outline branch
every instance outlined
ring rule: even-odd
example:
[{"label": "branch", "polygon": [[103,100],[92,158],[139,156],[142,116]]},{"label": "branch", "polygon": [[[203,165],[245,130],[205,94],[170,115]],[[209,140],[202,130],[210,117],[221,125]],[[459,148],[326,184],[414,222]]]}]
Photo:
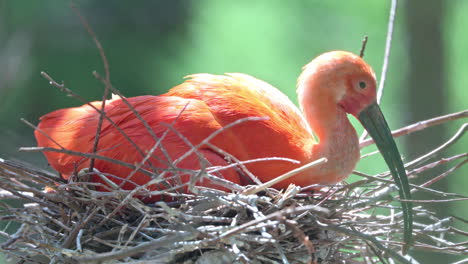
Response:
[{"label": "branch", "polygon": [[[108,61],[105,54],[104,50],[95,33],[92,29],[87,21],[81,14],[72,1],[71,7],[77,17],[78,17],[92,39],[93,39],[101,57],[104,67],[106,77],[105,88],[102,98],[101,107],[101,112],[99,118],[92,150],[92,154],[96,154],[98,147],[102,125],[104,117],[106,100],[108,96],[111,84],[110,79],[110,73]],[[90,159],[89,171],[93,171],[94,163],[94,158]]]},{"label": "branch", "polygon": [[[393,137],[398,137],[422,130],[429,127],[439,125],[449,121],[460,119],[468,117],[468,110],[463,111],[454,113],[418,122],[407,126],[391,132]],[[360,142],[360,148],[366,147],[375,143],[371,138]]]}]

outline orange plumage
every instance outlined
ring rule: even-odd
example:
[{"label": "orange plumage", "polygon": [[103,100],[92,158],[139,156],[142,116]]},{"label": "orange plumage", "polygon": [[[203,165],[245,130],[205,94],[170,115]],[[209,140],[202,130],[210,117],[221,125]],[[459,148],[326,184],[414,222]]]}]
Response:
[{"label": "orange plumage", "polygon": [[[298,82],[299,103],[305,115],[280,91],[264,82],[244,74],[229,74],[225,76],[205,74],[192,75],[188,80],[161,96],[141,96],[127,99],[149,125],[158,137],[164,137],[161,144],[168,152],[170,161],[158,147],[145,167],[168,168],[168,163],[188,152],[191,147],[172,131],[167,132],[169,123],[193,145],[197,145],[214,132],[240,119],[248,117],[266,117],[266,120],[243,122],[221,132],[208,142],[242,161],[259,158],[282,157],[297,160],[301,164],[296,164],[286,161],[266,161],[247,164],[248,170],[265,182],[306,163],[326,156],[329,161],[325,164],[308,170],[288,180],[275,184],[275,188],[285,188],[291,183],[302,186],[314,184],[333,184],[342,180],[350,174],[359,157],[358,138],[345,113],[357,115],[362,109],[375,101],[375,78],[372,69],[359,57],[350,53],[338,51],[323,54],[306,66]],[[141,154],[109,121],[104,120],[97,154],[132,164],[140,163],[147,152],[156,142],[130,109],[119,98],[106,101],[105,113],[142,150]],[[60,147],[42,133],[46,134],[64,148],[91,154],[99,116],[99,112],[86,105],[79,107],[58,110],[43,116],[35,134],[40,147]],[[67,179],[73,172],[89,167],[89,159],[57,152],[44,152],[50,164]],[[131,173],[132,169],[97,159],[95,165],[98,171],[116,176],[108,178],[119,184]],[[208,145],[204,145],[199,150],[212,166],[228,166],[225,156]],[[136,172],[122,187],[127,190],[151,181],[151,176]],[[200,160],[194,153],[176,165],[185,169],[200,169]],[[231,181],[243,184],[249,183],[234,169],[222,171],[222,176]],[[198,185],[213,186],[210,182],[205,180]],[[93,182],[103,182],[98,176],[93,176]],[[366,88],[359,87],[359,82],[365,82]],[[99,109],[102,102],[92,102]],[[189,181],[188,176],[184,176],[182,182]]]}]

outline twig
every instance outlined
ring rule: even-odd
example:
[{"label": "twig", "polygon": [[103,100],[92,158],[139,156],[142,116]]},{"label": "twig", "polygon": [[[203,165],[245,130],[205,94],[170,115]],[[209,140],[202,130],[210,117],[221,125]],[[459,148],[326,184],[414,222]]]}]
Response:
[{"label": "twig", "polygon": [[217,130],[212,133],[201,142],[197,145],[192,148],[184,154],[181,156],[175,161],[173,162],[178,162],[186,158],[194,152],[204,145],[208,143],[215,137],[221,133],[233,127],[243,123],[245,122],[256,121],[260,121],[268,119],[267,117],[245,117],[247,118],[242,118],[235,121]]},{"label": "twig", "polygon": [[[387,73],[388,65],[389,60],[393,34],[393,29],[395,21],[396,12],[397,4],[397,0],[392,0],[391,5],[388,24],[387,30],[387,34],[385,48],[384,57],[379,85],[377,92],[377,102],[379,105],[383,96],[384,87]],[[362,141],[366,138],[368,134],[366,130],[364,130],[359,140]]]},{"label": "twig", "polygon": [[351,235],[356,236],[371,242],[378,248],[383,251],[390,255],[391,257],[400,262],[400,263],[411,264],[411,262],[405,259],[405,258],[398,254],[394,251],[387,248],[383,246],[379,240],[378,240],[373,236],[367,235],[360,232],[355,231],[338,226],[332,225],[323,225],[327,228]]},{"label": "twig", "polygon": [[[463,111],[454,113],[446,115],[433,118],[415,123],[399,129],[392,131],[392,136],[396,138],[405,135],[418,131],[422,130],[426,128],[442,124],[446,122],[459,119],[468,117],[468,109]],[[360,148],[363,148],[372,144],[374,144],[374,140],[371,138],[360,142]]]},{"label": "twig", "polygon": [[464,123],[460,128],[455,134],[455,135],[446,142],[440,146],[406,164],[405,165],[406,168],[410,168],[414,166],[415,165],[427,160],[431,157],[452,145],[462,137],[466,131],[468,127],[468,123]]},{"label": "twig", "polygon": [[391,47],[393,34],[393,31],[395,20],[397,5],[398,0],[392,0],[391,3],[390,13],[389,18],[388,25],[386,42],[385,47],[384,61],[383,62],[381,75],[380,79],[379,86],[377,93],[377,103],[380,104],[383,94],[385,83],[387,73]]},{"label": "twig", "polygon": [[99,209],[100,208],[94,208],[86,217],[86,218],[77,223],[69,233],[69,235],[62,245],[63,248],[68,248],[70,247],[72,242],[75,241],[76,237],[81,229],[89,223],[92,218],[98,213]]},{"label": "twig", "polygon": [[267,182],[260,185],[255,186],[244,191],[243,192],[244,195],[248,195],[257,193],[266,189],[284,180],[296,175],[309,169],[312,167],[318,166],[323,164],[327,162],[327,158],[321,158],[319,159],[292,170]]},{"label": "twig", "polygon": [[421,183],[421,187],[426,187],[438,181],[439,181],[447,176],[457,169],[461,167],[467,163],[468,162],[468,158],[451,168],[445,172],[434,178],[422,184]]},{"label": "twig", "polygon": [[121,259],[125,257],[133,256],[139,253],[147,251],[153,248],[163,247],[169,244],[173,244],[178,242],[183,241],[195,236],[196,234],[191,233],[187,233],[183,235],[169,235],[149,242],[141,243],[140,245],[133,247],[127,247],[121,250],[117,251],[95,254],[90,256],[80,257],[72,257],[73,261],[77,261],[80,263],[101,263],[105,261],[116,259]]},{"label": "twig", "polygon": [[[101,108],[101,113],[98,122],[94,141],[92,151],[93,154],[96,154],[98,147],[102,125],[104,117],[105,107],[106,102],[109,92],[109,86],[111,86],[109,65],[103,48],[101,44],[96,35],[87,21],[81,14],[79,10],[76,7],[72,1],[71,4],[71,8],[74,12],[77,17],[78,17],[90,36],[93,40],[98,50],[102,60],[104,67],[106,79],[104,92],[102,97]],[[93,171],[94,163],[94,158],[90,158],[89,171]]]},{"label": "twig", "polygon": [[368,41],[368,37],[367,35],[365,36],[364,37],[362,41],[362,44],[359,55],[362,59],[364,56],[365,49]]},{"label": "twig", "polygon": [[[159,139],[159,137],[155,134],[153,130],[149,125],[148,123],[133,106],[122,93],[111,85],[109,88],[111,89],[113,93],[119,96],[120,98],[124,103],[132,112],[135,116],[144,126],[146,130],[155,141],[156,143]],[[171,160],[170,156],[167,151],[162,145],[160,149],[164,156],[165,156],[166,160]],[[104,82],[105,82],[105,79],[101,77],[99,73],[95,71],[94,70],[93,74],[96,78]],[[162,161],[164,160],[158,160],[160,161],[166,165],[170,167],[172,163],[166,162]],[[145,156],[144,154],[143,157]]]},{"label": "twig", "polygon": [[468,198],[451,198],[453,199],[435,200],[437,199],[427,200],[413,200],[415,199],[409,200],[399,200],[402,201],[410,201],[416,203],[444,203],[448,202],[463,201],[467,201],[468,199]]},{"label": "twig", "polygon": [[[79,152],[66,149],[59,149],[47,147],[22,147],[18,150],[24,152],[45,152],[49,151],[52,152],[65,153],[63,154],[78,156],[86,158],[93,158],[98,159],[120,165],[129,168],[134,169],[138,168],[135,165],[118,160],[114,159],[104,156],[95,154]],[[140,171],[148,175],[153,175],[153,173],[152,172],[142,168],[139,168]]]},{"label": "twig", "polygon": [[52,138],[46,133],[25,119],[23,118],[21,118],[20,121],[21,121],[35,130],[41,133],[42,134],[55,144],[62,149],[66,149],[64,147]]},{"label": "twig", "polygon": [[61,91],[65,92],[68,95],[73,97],[77,99],[81,102],[87,105],[100,114],[104,116],[109,123],[115,128],[116,128],[121,135],[132,145],[139,154],[143,157],[145,156],[145,153],[137,146],[133,140],[131,140],[125,132],[110,118],[104,112],[97,108],[87,100],[77,94],[68,88],[63,84],[58,83],[51,77],[45,72],[41,72],[41,76],[42,76],[47,80],[49,81],[49,84],[57,88]]},{"label": "twig", "polygon": [[426,164],[418,168],[412,170],[408,172],[408,175],[419,174],[427,170],[446,163],[459,159],[465,159],[468,157],[468,153],[464,153],[456,155],[448,158],[443,158],[434,162]]}]

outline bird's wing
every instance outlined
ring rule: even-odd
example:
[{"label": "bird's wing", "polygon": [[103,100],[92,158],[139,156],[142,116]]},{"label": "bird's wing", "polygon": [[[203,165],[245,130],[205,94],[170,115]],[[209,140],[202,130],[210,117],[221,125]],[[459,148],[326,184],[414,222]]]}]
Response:
[{"label": "bird's wing", "polygon": [[[198,144],[208,135],[220,128],[218,124],[207,107],[202,101],[186,99],[178,97],[142,96],[126,99],[152,129],[155,135],[159,138],[164,137],[163,143],[170,153],[171,159],[175,159],[191,148],[180,138],[181,134],[193,144]],[[104,119],[101,130],[98,150],[97,154],[132,164],[140,162],[144,156],[140,153],[145,153],[156,143],[156,139],[150,134],[142,122],[120,98],[106,101],[105,111],[107,116],[115,125],[111,124],[108,119]],[[39,146],[44,147],[61,148],[77,152],[91,153],[100,115],[94,108],[88,105],[77,107],[57,110],[42,117],[35,134]],[[53,152],[44,152],[51,166],[66,176],[88,165],[89,159],[65,153]],[[158,148],[154,155],[163,158],[165,157]],[[91,102],[97,109],[101,109],[101,102]],[[170,126],[177,130],[180,134],[168,131]],[[118,130],[115,126],[116,125],[126,134],[127,139]],[[157,166],[163,166],[163,162],[159,162]],[[136,145],[142,152],[137,151]],[[130,143],[129,138],[134,144]]]},{"label": "bird's wing", "polygon": [[206,103],[216,120],[224,127],[237,120],[248,117],[265,117],[269,120],[247,122],[232,128],[232,132],[237,139],[239,144],[247,148],[246,158],[275,157],[304,158],[304,151],[311,148],[315,142],[309,127],[297,107],[290,101],[288,97],[272,86],[251,76],[238,73],[231,73],[226,75],[197,74],[189,76],[189,79],[182,84],[171,89],[165,96],[178,96],[200,100]]}]

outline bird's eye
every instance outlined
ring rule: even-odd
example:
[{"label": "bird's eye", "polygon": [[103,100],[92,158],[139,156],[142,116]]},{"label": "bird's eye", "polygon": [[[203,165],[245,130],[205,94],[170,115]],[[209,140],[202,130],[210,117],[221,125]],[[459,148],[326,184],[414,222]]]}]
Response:
[{"label": "bird's eye", "polygon": [[361,89],[365,89],[367,84],[365,83],[367,82],[361,81],[359,82],[359,86]]}]

